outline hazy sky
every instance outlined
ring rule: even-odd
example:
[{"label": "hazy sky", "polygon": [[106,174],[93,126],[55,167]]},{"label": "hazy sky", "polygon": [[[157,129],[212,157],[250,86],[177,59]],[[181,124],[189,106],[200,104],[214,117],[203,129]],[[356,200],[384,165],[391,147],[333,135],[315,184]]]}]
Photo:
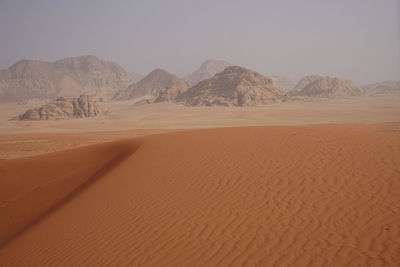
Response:
[{"label": "hazy sky", "polygon": [[92,0],[69,1],[51,0],[0,0],[0,68],[6,68],[21,59],[35,59],[52,61],[65,57],[92,54],[101,58],[117,62],[127,70],[143,74],[160,67],[180,76],[190,73],[208,58],[221,59],[270,75],[283,75],[296,79],[308,74],[330,75],[352,79],[360,84],[391,79],[400,79],[400,40],[399,0],[363,0],[305,1],[296,0],[256,1],[200,0],[194,1],[164,0],[110,1]]}]

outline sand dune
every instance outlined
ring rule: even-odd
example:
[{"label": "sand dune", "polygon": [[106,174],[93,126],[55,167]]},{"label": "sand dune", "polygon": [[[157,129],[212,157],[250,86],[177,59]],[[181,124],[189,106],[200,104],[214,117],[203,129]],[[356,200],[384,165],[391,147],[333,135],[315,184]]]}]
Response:
[{"label": "sand dune", "polygon": [[159,130],[155,129],[153,130],[133,130],[123,131],[103,132],[89,133],[85,132],[81,133],[57,133],[24,134],[4,135],[0,135],[0,160],[11,159],[37,155],[75,148],[88,145],[121,140],[136,137],[169,132],[177,130]]},{"label": "sand dune", "polygon": [[71,194],[82,190],[92,182],[105,174],[119,164],[119,162],[132,153],[138,146],[138,142],[116,142],[49,154],[38,157],[26,158],[10,161],[5,161],[0,164],[0,172],[1,176],[0,183],[1,208],[0,217],[0,245],[28,226],[58,204],[72,196]]},{"label": "sand dune", "polygon": [[[1,238],[5,240],[15,233],[20,233],[0,248],[0,262],[2,266],[112,266],[119,265],[142,266],[398,266],[400,243],[400,137],[399,133],[370,129],[349,129],[337,127],[280,127],[276,126],[212,129],[170,133],[143,137],[38,156],[0,162]],[[39,215],[40,219],[21,232],[27,226]]]}]

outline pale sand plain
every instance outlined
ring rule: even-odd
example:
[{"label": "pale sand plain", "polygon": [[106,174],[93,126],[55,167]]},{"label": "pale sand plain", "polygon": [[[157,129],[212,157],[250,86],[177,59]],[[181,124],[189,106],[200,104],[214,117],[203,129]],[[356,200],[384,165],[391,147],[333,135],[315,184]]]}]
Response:
[{"label": "pale sand plain", "polygon": [[108,116],[64,121],[17,121],[9,119],[23,113],[26,109],[39,105],[35,103],[23,105],[9,104],[0,105],[0,159],[8,159],[47,153],[96,143],[177,130],[240,126],[291,125],[323,125],[336,126],[346,124],[346,127],[360,125],[373,125],[378,127],[391,125],[398,128],[396,123],[400,121],[400,97],[371,97],[341,100],[330,100],[307,102],[295,102],[279,103],[256,107],[241,108],[233,107],[186,107],[178,104],[164,103],[136,106],[133,101],[102,103],[110,112]]},{"label": "pale sand plain", "polygon": [[[302,103],[304,110],[290,110],[294,104],[243,109],[227,108],[193,108],[192,112],[184,107],[172,105],[138,106],[136,115],[113,112],[113,116],[126,116],[126,120],[144,126],[153,123],[151,129],[179,129],[179,131],[163,133],[163,130],[139,130],[139,126],[112,133],[87,133],[102,122],[98,119],[60,122],[35,122],[24,130],[23,122],[2,121],[2,127],[10,134],[2,136],[2,147],[14,141],[9,136],[19,136],[21,142],[14,142],[15,150],[9,149],[7,153],[17,157],[25,154],[19,151],[37,141],[44,147],[56,146],[57,152],[29,157],[0,161],[0,266],[294,266],[398,266],[400,261],[400,139],[398,119],[399,111],[398,102],[374,102],[369,104],[329,101],[312,107]],[[280,123],[289,125],[297,112],[300,126],[280,126],[240,127],[181,131],[186,128],[226,127],[240,122],[238,113],[258,124],[273,124],[278,118],[264,120],[263,115],[272,113],[280,114]],[[44,134],[20,134],[30,128],[40,130],[41,125],[48,131]],[[123,140],[81,147],[82,145],[119,139]],[[174,119],[174,124],[158,124],[167,118]],[[80,128],[81,121],[88,122],[89,126]],[[304,124],[322,124],[326,122],[335,124],[308,126]],[[63,128],[63,122],[77,127]],[[7,127],[16,123],[14,132]],[[58,135],[59,125],[65,133]],[[267,112],[261,108],[277,110]]]}]

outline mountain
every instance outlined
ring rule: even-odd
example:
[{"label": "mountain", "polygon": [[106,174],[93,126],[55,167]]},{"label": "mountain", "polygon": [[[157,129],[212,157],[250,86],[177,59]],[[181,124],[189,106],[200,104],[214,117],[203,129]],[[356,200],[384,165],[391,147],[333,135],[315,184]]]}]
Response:
[{"label": "mountain", "polygon": [[288,92],[292,90],[295,86],[294,82],[288,78],[281,76],[273,75],[275,76],[267,76],[265,77],[270,78],[274,81],[273,82],[278,89],[284,92]]},{"label": "mountain", "polygon": [[394,94],[400,94],[400,81],[384,81],[384,82],[369,84],[365,86],[361,87],[369,93],[372,94],[384,95],[389,94],[389,95]]},{"label": "mountain", "polygon": [[285,94],[274,86],[272,79],[266,77],[256,72],[237,66],[230,66],[225,69],[211,78],[202,81],[195,86],[189,88],[187,92],[179,96],[177,100],[183,102],[187,105],[195,106],[200,105],[211,106],[215,105],[234,106],[250,106],[273,102],[276,100],[284,98]]},{"label": "mountain", "polygon": [[330,98],[343,98],[366,95],[364,89],[358,87],[353,81],[341,79],[339,78],[326,77],[313,82],[294,94],[297,96],[315,97]]},{"label": "mountain", "polygon": [[158,94],[157,98],[154,99],[154,102],[169,102],[174,101],[177,96],[185,92],[188,89],[186,88],[183,90],[178,89],[180,88],[174,87],[161,88]]},{"label": "mountain", "polygon": [[214,60],[210,59],[210,60],[205,61],[198,69],[184,78],[184,79],[188,84],[192,86],[195,85],[201,81],[210,78],[216,74],[222,71],[227,67],[233,65],[228,62],[223,60]]},{"label": "mountain", "polygon": [[322,76],[318,75],[310,75],[302,78],[290,92],[291,95],[293,95],[305,88],[308,85],[314,82],[323,78]]},{"label": "mountain", "polygon": [[61,97],[53,101],[38,108],[29,109],[23,114],[19,116],[19,120],[61,120],[75,118],[81,118],[98,116],[104,114],[106,111],[87,95],[81,95],[77,98],[69,98]]},{"label": "mountain", "polygon": [[173,91],[182,92],[186,91],[189,86],[184,80],[162,69],[156,69],[149,74],[144,78],[135,84],[131,84],[128,88],[119,92],[115,97],[115,99],[120,100],[124,100],[136,98],[146,96],[151,96],[154,98],[158,98],[161,91]]},{"label": "mountain", "polygon": [[134,72],[130,72],[129,74],[131,77],[133,81],[133,83],[137,83],[138,82],[142,79],[144,78],[144,76],[140,74]]},{"label": "mountain", "polygon": [[115,92],[124,88],[132,83],[132,79],[126,71],[117,64],[112,62],[101,60],[94,56],[85,56],[66,58],[52,63],[48,62],[32,60],[22,60],[13,65],[9,68],[4,70],[0,70],[0,103],[22,101],[34,98],[41,99],[54,99],[61,96],[78,96],[84,93],[95,96],[99,98],[110,99]]}]

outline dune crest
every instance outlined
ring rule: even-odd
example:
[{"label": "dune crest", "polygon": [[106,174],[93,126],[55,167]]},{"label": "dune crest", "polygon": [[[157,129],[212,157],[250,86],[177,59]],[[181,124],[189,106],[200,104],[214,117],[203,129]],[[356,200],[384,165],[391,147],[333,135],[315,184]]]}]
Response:
[{"label": "dune crest", "polygon": [[25,158],[9,161],[0,162],[0,246],[50,211],[61,204],[65,200],[76,194],[92,183],[106,174],[137,149],[140,144],[138,140],[129,142],[120,141],[118,142],[108,143],[32,157]]}]

